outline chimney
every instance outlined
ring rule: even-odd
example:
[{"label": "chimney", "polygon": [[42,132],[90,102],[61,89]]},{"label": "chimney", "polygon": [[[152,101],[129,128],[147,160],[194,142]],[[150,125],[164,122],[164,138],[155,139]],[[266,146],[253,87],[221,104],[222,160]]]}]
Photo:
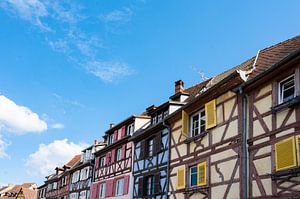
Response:
[{"label": "chimney", "polygon": [[175,82],[175,94],[180,93],[178,92],[183,92],[184,88],[184,82],[181,80],[179,80]]},{"label": "chimney", "polygon": [[96,145],[100,144],[100,141],[98,140],[94,140],[94,145]]},{"label": "chimney", "polygon": [[114,123],[110,123],[109,127],[110,129],[114,127],[116,125]]}]

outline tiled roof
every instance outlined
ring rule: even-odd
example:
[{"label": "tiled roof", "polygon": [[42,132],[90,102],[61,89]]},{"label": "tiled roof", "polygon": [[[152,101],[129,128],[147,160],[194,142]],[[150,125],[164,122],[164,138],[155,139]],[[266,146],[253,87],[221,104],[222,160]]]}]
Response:
[{"label": "tiled roof", "polygon": [[300,48],[300,35],[299,35],[292,38],[274,45],[269,47],[262,50],[258,53],[257,58],[255,65],[255,69],[253,71],[250,75],[250,79],[253,78],[259,74],[263,72],[269,68],[273,65],[279,62],[289,55],[294,52]]},{"label": "tiled roof", "polygon": [[66,165],[72,168],[73,167],[80,161],[81,157],[81,155],[75,155]]},{"label": "tiled roof", "polygon": [[22,188],[22,189],[25,199],[36,199],[37,197],[37,191],[35,190],[30,189],[26,188]]}]

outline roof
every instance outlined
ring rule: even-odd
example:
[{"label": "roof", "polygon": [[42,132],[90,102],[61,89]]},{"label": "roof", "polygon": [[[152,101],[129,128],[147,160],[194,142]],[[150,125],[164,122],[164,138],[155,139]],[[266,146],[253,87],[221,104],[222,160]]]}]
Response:
[{"label": "roof", "polygon": [[66,165],[72,168],[73,167],[80,161],[81,157],[81,155],[75,155]]},{"label": "roof", "polygon": [[18,195],[23,192],[23,194],[25,198],[26,199],[36,199],[37,197],[37,192],[38,191],[27,188],[22,188],[18,193]]},{"label": "roof", "polygon": [[262,50],[257,54],[257,58],[256,63],[255,63],[253,72],[251,73],[249,78],[251,79],[270,68],[270,67],[279,62],[300,48],[300,35],[297,35],[297,36],[269,47],[266,48]]},{"label": "roof", "polygon": [[4,196],[0,197],[0,199],[12,199],[16,198],[17,195],[20,191],[22,189],[31,190],[27,192],[33,191],[35,193],[35,197],[26,197],[24,198],[35,199],[36,197],[36,184],[34,183],[24,183],[21,185],[14,185],[10,187],[8,186],[6,190],[3,190],[2,194],[7,196]]}]

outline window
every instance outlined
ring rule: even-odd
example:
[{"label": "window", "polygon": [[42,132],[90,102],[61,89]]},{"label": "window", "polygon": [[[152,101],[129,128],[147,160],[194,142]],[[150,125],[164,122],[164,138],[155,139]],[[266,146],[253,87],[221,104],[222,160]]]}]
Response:
[{"label": "window", "polygon": [[113,134],[109,135],[108,136],[108,143],[109,145],[113,143]]},{"label": "window", "polygon": [[116,196],[120,196],[123,195],[124,189],[124,179],[122,178],[123,179],[118,179],[116,182],[116,192],[115,190]]},{"label": "window", "polygon": [[194,166],[190,168],[190,187],[198,186],[197,185],[197,176],[198,170],[197,166]]},{"label": "window", "polygon": [[162,113],[158,115],[158,122],[162,121],[163,117]]},{"label": "window", "polygon": [[291,76],[279,82],[279,104],[282,103],[283,103],[295,97],[295,84],[294,75]]},{"label": "window", "polygon": [[83,169],[82,168],[80,176],[80,180],[84,180],[88,178],[89,174],[89,168],[87,167]]},{"label": "window", "polygon": [[199,135],[199,134],[204,132],[205,130],[205,111],[203,109],[198,112],[192,115],[190,119],[191,123],[190,121],[190,126],[191,132],[190,132],[192,137],[195,136]]},{"label": "window", "polygon": [[163,114],[163,118],[166,118],[168,115],[168,111],[165,111]]},{"label": "window", "polygon": [[202,162],[194,166],[190,167],[189,172],[189,186],[192,187],[198,186],[202,186],[207,184],[206,175],[207,162]]},{"label": "window", "polygon": [[74,183],[78,181],[79,179],[79,177],[80,171],[77,171],[73,173],[72,178],[72,183]]},{"label": "window", "polygon": [[151,176],[146,177],[146,182],[145,180],[146,184],[146,195],[150,195],[154,194],[154,185],[155,181],[154,180],[154,176],[151,175]]},{"label": "window", "polygon": [[70,195],[70,199],[78,199],[78,193],[71,193]]},{"label": "window", "polygon": [[152,156],[153,154],[154,143],[154,139],[150,139],[147,144],[147,153],[148,157]]},{"label": "window", "polygon": [[105,183],[101,183],[103,184],[100,184],[99,193],[99,198],[105,198],[105,190],[106,186],[105,188]]},{"label": "window", "polygon": [[118,161],[122,160],[122,148],[118,148],[117,151],[116,157],[116,161]]},{"label": "window", "polygon": [[86,191],[81,191],[79,197],[79,199],[86,199]]},{"label": "window", "polygon": [[104,156],[100,158],[100,162],[99,166],[102,167],[106,166],[105,165],[105,156]]},{"label": "window", "polygon": [[157,118],[158,117],[154,116],[152,118],[152,124],[156,124],[156,120]]},{"label": "window", "polygon": [[134,123],[133,123],[127,126],[127,135],[132,135],[134,132]]}]

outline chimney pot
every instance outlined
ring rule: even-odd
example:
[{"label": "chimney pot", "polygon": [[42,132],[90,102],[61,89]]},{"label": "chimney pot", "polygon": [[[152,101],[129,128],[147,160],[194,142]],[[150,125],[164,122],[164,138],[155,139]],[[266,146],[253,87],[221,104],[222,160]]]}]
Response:
[{"label": "chimney pot", "polygon": [[114,127],[116,125],[114,123],[110,123],[109,127],[110,129]]},{"label": "chimney pot", "polygon": [[184,88],[184,82],[181,80],[179,80],[175,82],[175,94],[180,93],[178,92],[183,92]]}]

